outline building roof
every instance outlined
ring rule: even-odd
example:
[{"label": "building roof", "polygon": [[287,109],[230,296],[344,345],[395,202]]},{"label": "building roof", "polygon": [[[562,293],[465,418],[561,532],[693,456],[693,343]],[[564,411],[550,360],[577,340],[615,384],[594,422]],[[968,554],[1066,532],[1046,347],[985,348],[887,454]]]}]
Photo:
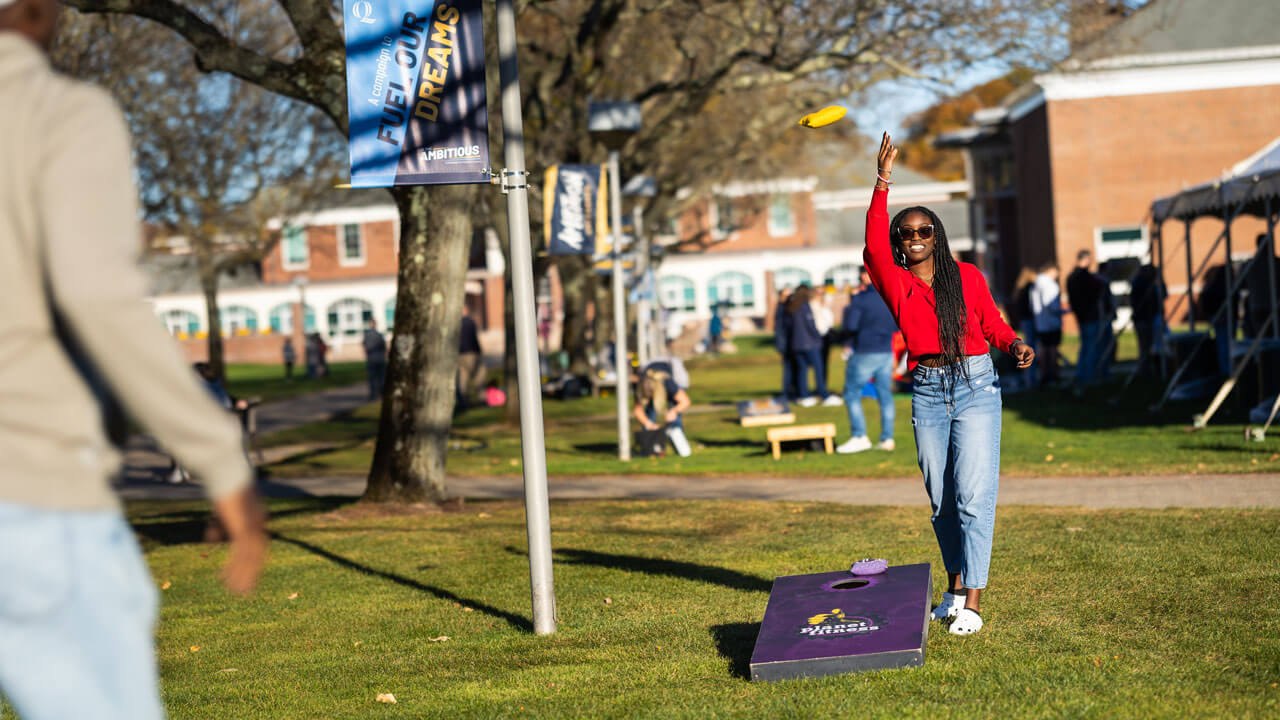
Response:
[{"label": "building roof", "polygon": [[1277,45],[1276,27],[1280,22],[1280,4],[1269,0],[1152,0],[1129,17],[1108,28],[1098,38],[1075,53],[1071,60],[1082,63],[1121,56],[1162,54]]}]

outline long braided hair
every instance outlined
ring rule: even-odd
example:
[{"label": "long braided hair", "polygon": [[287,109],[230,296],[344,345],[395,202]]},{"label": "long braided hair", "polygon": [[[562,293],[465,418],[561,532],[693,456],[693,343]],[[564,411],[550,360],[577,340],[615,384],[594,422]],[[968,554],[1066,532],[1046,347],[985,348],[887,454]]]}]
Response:
[{"label": "long braided hair", "polygon": [[934,228],[934,249],[933,256],[935,272],[933,282],[940,349],[949,374],[953,374],[958,370],[969,380],[967,366],[962,362],[965,357],[963,346],[968,321],[959,268],[950,250],[945,230],[939,217],[930,209],[920,206],[913,206],[898,212],[892,220],[890,227],[891,246],[895,263],[901,267],[908,268],[906,257],[899,245],[899,228],[908,215],[916,213],[926,216]]}]

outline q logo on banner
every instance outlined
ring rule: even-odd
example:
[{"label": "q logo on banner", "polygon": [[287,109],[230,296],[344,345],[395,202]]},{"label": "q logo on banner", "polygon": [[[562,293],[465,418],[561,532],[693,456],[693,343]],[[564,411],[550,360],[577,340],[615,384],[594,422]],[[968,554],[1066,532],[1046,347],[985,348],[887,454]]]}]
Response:
[{"label": "q logo on banner", "polygon": [[375,21],[372,16],[373,11],[371,2],[367,0],[362,0],[352,5],[352,12],[355,17],[363,23],[372,25]]}]

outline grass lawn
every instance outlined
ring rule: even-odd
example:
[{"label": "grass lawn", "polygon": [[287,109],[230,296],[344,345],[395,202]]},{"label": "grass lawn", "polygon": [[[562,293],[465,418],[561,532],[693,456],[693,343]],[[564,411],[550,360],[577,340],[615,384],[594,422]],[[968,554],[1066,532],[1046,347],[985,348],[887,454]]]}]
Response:
[{"label": "grass lawn", "polygon": [[[827,455],[798,446],[786,451],[779,462],[770,457],[763,428],[740,428],[734,402],[774,394],[779,384],[777,357],[766,337],[737,338],[740,354],[691,361],[693,411],[684,417],[695,452],[691,458],[644,459],[622,464],[616,458],[615,400],[611,397],[544,401],[548,468],[557,475],[632,474],[906,477],[918,474],[910,423],[910,395],[897,395],[895,433],[899,448],[894,453],[868,452],[856,455]],[[1273,432],[1264,444],[1243,441],[1243,416],[1233,396],[1211,426],[1195,434],[1185,432],[1193,413],[1203,411],[1208,400],[1169,404],[1158,417],[1145,409],[1160,396],[1161,386],[1137,384],[1121,395],[1118,380],[1107,388],[1097,388],[1080,401],[1061,390],[1006,395],[1002,443],[1002,469],[1008,475],[1098,475],[1280,471],[1280,433]],[[343,418],[280,433],[266,439],[267,444],[332,443],[331,449],[301,454],[270,467],[277,475],[364,474],[368,468],[379,414],[373,404]],[[501,424],[500,412],[488,408],[469,411],[456,419],[448,471],[461,475],[520,474],[519,430]],[[835,422],[839,441],[848,437],[849,427],[845,408],[796,408],[797,423]],[[879,431],[878,407],[872,399],[863,402],[871,433]],[[834,352],[833,389],[843,387],[844,364]],[[1121,360],[1135,355],[1131,334],[1119,350]],[[1107,400],[1118,396],[1121,402],[1113,407]]]},{"label": "grass lawn", "polygon": [[330,363],[330,373],[327,377],[310,379],[305,377],[305,367],[295,366],[294,379],[285,381],[283,366],[279,364],[229,364],[226,368],[228,391],[236,397],[260,397],[264,401],[277,400],[330,388],[365,382],[366,376],[364,364],[359,362]]},{"label": "grass lawn", "polygon": [[[276,502],[271,564],[258,594],[249,600],[229,600],[215,580],[226,549],[196,543],[206,517],[199,504],[150,502],[129,507],[157,582],[166,583],[158,643],[165,702],[173,719],[276,718],[741,717],[1275,718],[1280,715],[1280,530],[1280,510],[1099,511],[1016,507],[1000,509],[991,587],[984,597],[985,630],[974,637],[956,638],[932,626],[924,668],[769,684],[749,682],[748,663],[773,576],[844,569],[852,558],[883,555],[894,564],[934,562],[935,602],[943,579],[925,509],[752,502],[655,502],[557,503],[551,508],[560,630],[551,638],[532,635],[523,510],[513,503],[471,503],[460,513],[383,517],[328,501]],[[376,704],[375,695],[390,692],[399,704]]]}]

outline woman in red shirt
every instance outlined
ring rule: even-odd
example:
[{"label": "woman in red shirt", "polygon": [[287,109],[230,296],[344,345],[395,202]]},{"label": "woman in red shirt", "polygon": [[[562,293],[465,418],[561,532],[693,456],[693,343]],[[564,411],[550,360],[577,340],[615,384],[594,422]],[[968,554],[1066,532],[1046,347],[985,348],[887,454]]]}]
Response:
[{"label": "woman in red shirt", "polygon": [[950,633],[964,636],[981,630],[980,593],[987,585],[998,483],[1001,404],[999,381],[990,358],[989,343],[1014,356],[1021,370],[1029,367],[1035,355],[1031,347],[1019,339],[999,314],[982,273],[975,266],[953,260],[941,220],[929,209],[916,206],[901,211],[890,221],[887,210],[887,197],[896,150],[886,132],[878,156],[878,176],[867,218],[865,265],[873,283],[886,302],[905,338],[913,374],[912,421],[919,461],[931,502],[932,522],[950,582],[941,603],[931,614],[936,621],[950,619]]}]

